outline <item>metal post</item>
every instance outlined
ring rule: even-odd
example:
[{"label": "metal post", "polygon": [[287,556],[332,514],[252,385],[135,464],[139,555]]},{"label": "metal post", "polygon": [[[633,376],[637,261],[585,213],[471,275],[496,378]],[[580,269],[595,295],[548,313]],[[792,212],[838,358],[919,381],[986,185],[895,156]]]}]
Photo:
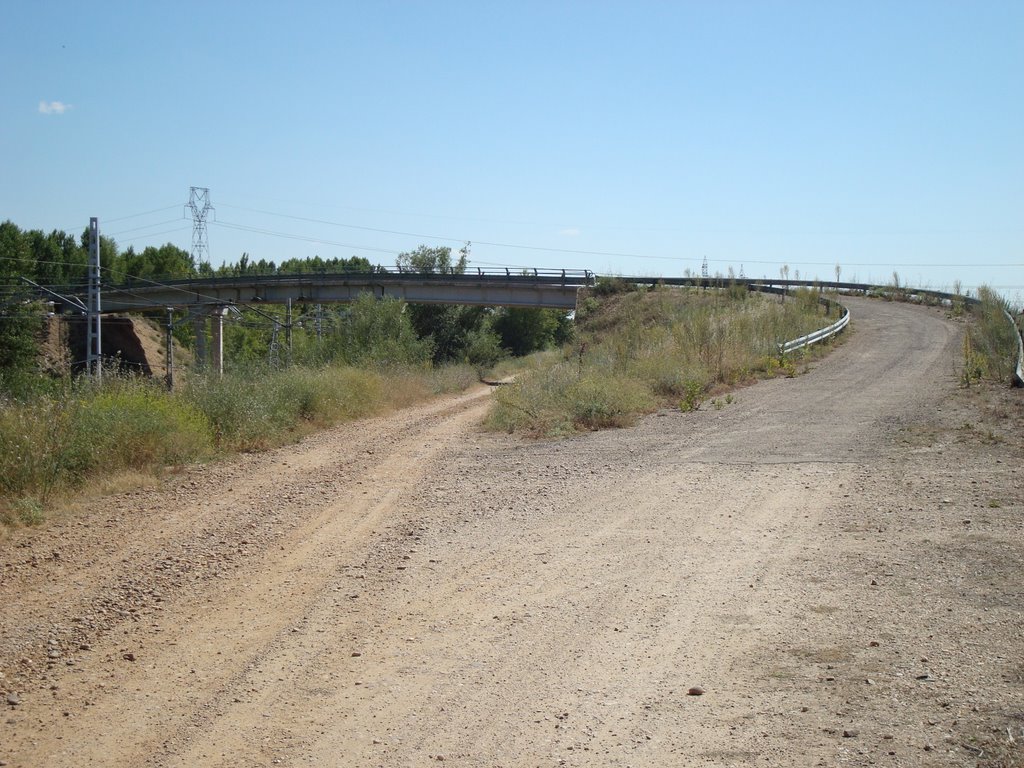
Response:
[{"label": "metal post", "polygon": [[101,308],[100,269],[100,238],[97,217],[91,217],[89,227],[89,250],[90,254],[88,292],[87,323],[87,352],[86,357],[87,371],[99,380],[102,378]]},{"label": "metal post", "polygon": [[286,367],[290,367],[292,359],[292,299],[288,297],[287,302],[286,333],[286,342],[287,356]]},{"label": "metal post", "polygon": [[277,320],[274,320],[271,338],[268,353],[268,365],[275,370],[279,368],[280,361],[279,356],[279,350],[278,335],[280,324]]},{"label": "metal post", "polygon": [[173,371],[173,338],[172,334],[173,328],[173,312],[172,308],[167,308],[166,343],[165,357],[166,369],[166,384],[168,391],[173,391],[174,384]]}]

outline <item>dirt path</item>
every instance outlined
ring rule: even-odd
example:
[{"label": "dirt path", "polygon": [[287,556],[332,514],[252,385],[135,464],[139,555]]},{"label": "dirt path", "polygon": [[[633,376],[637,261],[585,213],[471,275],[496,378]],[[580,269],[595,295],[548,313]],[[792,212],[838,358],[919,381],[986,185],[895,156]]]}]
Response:
[{"label": "dirt path", "polygon": [[720,410],[657,414],[636,427],[557,442],[528,442],[480,432],[486,389],[319,435],[299,446],[187,472],[158,490],[118,496],[0,547],[0,688],[10,699],[0,723],[0,764],[64,766],[460,765],[465,766],[1021,765],[1024,760],[1024,542],[1021,393],[995,389],[966,394],[955,385],[960,327],[933,310],[852,299],[856,327],[841,349],[803,376],[760,383]]}]

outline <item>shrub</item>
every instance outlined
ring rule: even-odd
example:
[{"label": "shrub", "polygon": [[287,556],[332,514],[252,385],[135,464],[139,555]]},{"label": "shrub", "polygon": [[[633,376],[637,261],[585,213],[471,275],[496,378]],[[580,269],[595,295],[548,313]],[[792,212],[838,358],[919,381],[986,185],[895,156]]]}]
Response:
[{"label": "shrub", "polygon": [[168,396],[154,387],[141,382],[128,382],[112,386],[75,401],[67,428],[67,442],[63,448],[68,455],[67,466],[73,471],[79,467],[84,472],[102,466],[105,472],[127,469],[143,469],[202,458],[210,452],[211,444],[208,423],[200,411],[182,399]]},{"label": "shrub", "polygon": [[1006,315],[1010,305],[992,289],[982,285],[977,293],[981,303],[970,305],[971,319],[964,341],[964,369],[962,379],[966,385],[976,379],[986,378],[996,381],[1009,381],[1015,369],[1018,344],[1015,327]]}]

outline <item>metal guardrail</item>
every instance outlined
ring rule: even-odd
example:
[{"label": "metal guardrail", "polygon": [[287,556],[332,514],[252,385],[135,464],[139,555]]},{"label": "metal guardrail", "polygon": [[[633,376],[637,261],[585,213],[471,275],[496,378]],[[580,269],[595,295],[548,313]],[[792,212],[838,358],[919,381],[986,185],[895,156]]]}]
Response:
[{"label": "metal guardrail", "polygon": [[1018,345],[1016,369],[1013,375],[1011,385],[1018,387],[1024,387],[1024,370],[1022,370],[1022,364],[1024,364],[1024,341],[1019,328],[1010,313],[1004,308],[1004,313],[1016,333]]},{"label": "metal guardrail", "polygon": [[837,303],[842,308],[843,313],[840,319],[828,327],[820,329],[811,333],[779,345],[780,352],[784,355],[807,346],[811,345],[832,337],[842,331],[849,323],[851,317],[849,309]]},{"label": "metal guardrail", "polygon": [[[826,295],[819,295],[817,301],[822,305],[830,309],[834,306],[841,310],[841,316],[839,320],[829,326],[789,341],[783,342],[778,345],[780,355],[785,355],[791,352],[827,339],[839,333],[850,323],[850,313],[848,308]],[[748,290],[783,296],[788,294],[788,285],[783,287],[756,281],[748,281],[747,286]]]}]

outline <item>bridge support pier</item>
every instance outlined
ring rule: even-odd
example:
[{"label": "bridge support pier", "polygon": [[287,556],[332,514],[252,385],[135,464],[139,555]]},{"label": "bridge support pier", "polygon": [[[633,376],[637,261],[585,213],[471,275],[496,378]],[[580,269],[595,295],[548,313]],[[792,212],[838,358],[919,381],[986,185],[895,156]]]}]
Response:
[{"label": "bridge support pier", "polygon": [[[196,367],[201,371],[209,370],[219,377],[223,375],[223,322],[227,309],[222,307],[217,307],[208,314],[197,314],[192,321],[195,334],[195,359]],[[209,326],[209,340],[207,336],[207,326]]]},{"label": "bridge support pier", "polygon": [[195,339],[194,352],[194,361],[196,369],[201,372],[205,370],[207,359],[207,347],[206,316],[202,314],[196,314],[192,320],[193,330]]},{"label": "bridge support pier", "polygon": [[210,317],[211,341],[211,370],[219,377],[223,377],[223,326],[224,316],[227,311],[225,308],[217,308]]}]

